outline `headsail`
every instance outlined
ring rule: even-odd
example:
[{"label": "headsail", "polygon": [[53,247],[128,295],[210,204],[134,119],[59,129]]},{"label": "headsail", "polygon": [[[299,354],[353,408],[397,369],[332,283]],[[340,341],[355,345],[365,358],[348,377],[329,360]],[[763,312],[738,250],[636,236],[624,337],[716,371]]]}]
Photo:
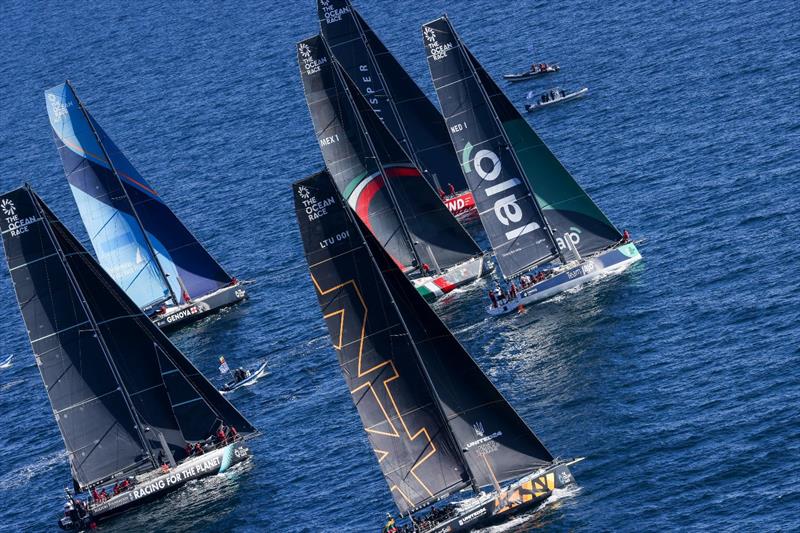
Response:
[{"label": "headsail", "polygon": [[530,188],[524,173],[508,144],[505,134],[458,38],[446,18],[442,17],[423,26],[423,38],[428,54],[428,62],[452,142],[459,156],[463,171],[473,193],[482,222],[494,249],[499,266],[506,278],[512,277],[535,265],[555,258],[558,252]]},{"label": "headsail", "polygon": [[[530,183],[547,222],[557,239],[563,239],[566,234],[582,255],[588,255],[618,242],[623,237],[620,233],[545,144],[462,42],[462,48],[469,58],[481,83],[488,94],[494,110],[497,115]],[[559,241],[559,247],[564,248],[564,244]]]},{"label": "headsail", "polygon": [[[417,259],[433,268],[445,269],[481,254],[479,247],[444,205],[402,148],[380,120],[346,73],[341,70],[336,60],[328,61],[329,54],[322,39],[315,37],[300,44],[300,62],[312,117],[328,168],[332,170],[337,187],[383,244],[383,240],[370,222],[372,217],[360,207],[361,199],[352,197],[360,190],[359,185],[370,178],[356,177],[364,180],[354,186],[352,181],[346,185],[341,175],[337,177],[335,167],[341,160],[337,158],[342,145],[341,140],[327,142],[333,132],[326,129],[335,127],[333,121],[324,119],[325,113],[337,110],[342,116],[338,122],[354,124],[355,128],[347,128],[347,146],[361,146],[368,151],[363,155],[377,164],[379,178],[388,178],[386,199],[396,210],[403,233],[411,243],[410,247]],[[305,67],[304,50],[314,57],[320,70],[310,74]],[[316,82],[320,82],[327,98],[316,99]],[[351,166],[346,174],[353,174]],[[401,262],[405,268],[409,265]]]},{"label": "headsail", "polygon": [[177,304],[185,290],[190,297],[199,297],[231,283],[231,278],[203,247],[162,200],[158,194],[138,172],[89,113],[68,82],[45,91],[46,103],[53,134],[69,183],[99,262],[141,308],[170,296]]},{"label": "headsail", "polygon": [[108,480],[155,468],[163,438],[176,460],[185,457],[185,442],[202,440],[213,434],[220,423],[234,426],[244,435],[255,432],[251,424],[219,393],[159,330],[96,262],[39,198],[29,188],[19,188],[0,197],[3,214],[0,224],[7,261],[36,360],[67,450],[74,480],[80,489]]},{"label": "headsail", "polygon": [[[445,422],[425,381],[411,342],[387,294],[381,277],[357,228],[342,202],[330,175],[325,171],[295,183],[294,190],[296,213],[312,280],[348,387],[380,466],[398,508],[404,513],[467,486],[468,475],[459,453],[448,436]],[[404,283],[414,290],[401,272]]]},{"label": "headsail", "polygon": [[318,10],[321,32],[332,53],[392,134],[400,143],[432,186],[445,191],[449,190],[448,184],[452,184],[457,192],[468,188],[450,140],[444,120],[437,109],[384,45],[348,0],[318,0]]},{"label": "headsail", "polygon": [[[440,429],[429,434],[441,435],[437,450],[445,450],[448,443],[454,443],[457,451],[450,468],[455,469],[459,460],[468,466],[462,470],[474,484],[484,486],[518,478],[552,461],[552,456],[499,392],[370,234],[361,229],[339,201],[331,185],[326,185],[327,175],[322,173],[295,184],[295,201],[305,248],[315,287],[351,391],[360,389],[364,380],[353,379],[360,374],[353,366],[361,354],[370,353],[370,363],[362,366],[376,369],[387,361],[401,369],[400,376],[413,376],[415,383],[405,391],[427,407],[421,411],[439,420]],[[374,415],[374,396],[357,396],[356,403],[380,460],[384,449],[369,428],[383,428],[392,417]],[[362,411],[362,402],[371,407],[373,411]],[[384,332],[360,336],[362,331]],[[438,406],[438,412],[428,405],[433,402]],[[397,385],[412,385],[405,381]],[[437,471],[445,470],[441,464]]]}]

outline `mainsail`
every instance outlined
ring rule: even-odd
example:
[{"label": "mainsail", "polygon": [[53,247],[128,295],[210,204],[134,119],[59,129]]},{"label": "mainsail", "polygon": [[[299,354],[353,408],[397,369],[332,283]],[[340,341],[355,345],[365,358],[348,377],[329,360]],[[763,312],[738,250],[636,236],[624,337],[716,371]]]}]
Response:
[{"label": "mainsail", "polygon": [[321,32],[333,55],[349,76],[392,134],[397,139],[432,186],[445,191],[449,190],[448,184],[452,184],[457,192],[468,188],[441,114],[353,7],[349,0],[318,0],[318,10]]},{"label": "mainsail", "polygon": [[489,97],[494,109],[530,183],[547,222],[556,237],[561,240],[566,234],[581,255],[588,255],[618,242],[622,238],[621,234],[550,150],[466,47],[460,42],[461,47],[468,57],[476,72],[479,80]]},{"label": "mainsail", "polygon": [[10,272],[38,366],[57,422],[64,440],[76,486],[81,490],[95,484],[154,469],[159,466],[159,456],[168,457],[164,444],[177,461],[186,456],[184,448],[187,442],[205,440],[221,423],[234,426],[243,435],[253,434],[256,430],[199,372],[140,310],[63,225],[38,196],[26,186],[0,196],[0,229]]},{"label": "mainsail", "polygon": [[481,86],[465,51],[446,18],[442,17],[423,26],[423,35],[428,55],[428,63],[452,142],[459,156],[463,171],[473,193],[480,217],[496,255],[497,262],[505,277],[510,278],[533,266],[557,258],[558,250],[528,183],[525,174],[513,152],[486,93]]},{"label": "mainsail", "polygon": [[[299,43],[298,54],[308,104],[326,164],[331,171],[339,190],[383,245],[390,244],[387,248],[398,263],[406,269],[414,264],[405,262],[397,256],[395,238],[404,236],[415,259],[421,264],[427,264],[433,269],[445,269],[481,254],[480,248],[443,204],[408,156],[335,60],[331,60],[323,39],[318,36]],[[399,228],[375,222],[371,204],[378,193],[384,193],[379,200],[381,207],[386,202],[394,211]],[[374,165],[375,171],[362,171]]]},{"label": "mainsail", "polygon": [[[329,175],[323,172],[294,184],[297,216],[314,285],[345,376],[375,452],[402,513],[433,499],[450,494],[469,483],[475,486],[493,485],[521,477],[552,461],[553,457],[503,397],[375,240],[349,213],[336,194]],[[398,478],[436,488],[421,493],[419,498],[406,498],[396,489]],[[424,453],[406,439],[415,434],[431,440]]]},{"label": "mainsail", "polygon": [[425,381],[409,338],[395,309],[385,295],[385,287],[360,234],[343,204],[327,170],[294,184],[295,206],[306,256],[321,308],[338,356],[341,369],[378,461],[398,508],[404,513],[468,486],[468,476],[460,455],[445,430],[446,424]]},{"label": "mainsail", "polygon": [[54,138],[73,194],[99,263],[141,308],[168,299],[180,304],[184,291],[191,298],[202,296],[230,284],[231,278],[211,256],[162,200],[158,194],[138,172],[90,114],[68,82],[45,91],[46,104]]}]

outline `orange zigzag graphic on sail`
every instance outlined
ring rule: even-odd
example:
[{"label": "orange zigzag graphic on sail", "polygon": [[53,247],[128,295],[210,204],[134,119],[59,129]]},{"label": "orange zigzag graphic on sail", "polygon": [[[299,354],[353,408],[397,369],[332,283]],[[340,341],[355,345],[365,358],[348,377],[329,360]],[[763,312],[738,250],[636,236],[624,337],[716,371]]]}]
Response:
[{"label": "orange zigzag graphic on sail", "polygon": [[[358,343],[357,377],[362,378],[373,373],[378,374],[381,369],[388,366],[391,370],[391,375],[381,383],[402,426],[404,434],[412,441],[422,436],[430,451],[418,460],[410,472],[424,490],[433,498],[433,493],[416,474],[415,470],[427,461],[437,450],[430,437],[428,430],[424,427],[412,434],[398,408],[389,386],[390,383],[400,377],[394,364],[393,360],[389,359],[367,369],[362,369],[362,357],[368,313],[368,309],[360,290],[355,281],[351,280],[324,290],[319,285],[313,273],[311,277],[316,289],[323,296],[348,285],[352,287],[363,308],[363,315]],[[388,437],[401,438],[400,434],[375,390],[372,380],[367,377],[368,381],[352,390],[351,395],[367,388],[375,400],[392,431],[388,432],[365,428],[367,432]],[[339,314],[340,326],[338,340],[334,341],[334,347],[339,351],[346,344],[344,338],[345,309],[341,309],[323,315],[326,320]],[[397,485],[392,485],[391,490],[396,490],[411,506],[415,505]],[[375,449],[375,453],[379,456],[378,461],[382,462],[391,452]]]}]

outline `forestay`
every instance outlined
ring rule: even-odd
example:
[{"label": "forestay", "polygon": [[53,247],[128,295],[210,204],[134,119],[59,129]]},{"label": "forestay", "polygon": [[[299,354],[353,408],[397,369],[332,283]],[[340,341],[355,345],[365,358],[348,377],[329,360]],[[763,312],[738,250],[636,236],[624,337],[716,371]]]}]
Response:
[{"label": "forestay", "polygon": [[30,189],[21,188],[0,197],[3,242],[18,301],[40,372],[67,450],[76,486],[82,490],[93,484],[156,468],[167,456],[161,444],[162,436],[175,460],[185,457],[184,447],[188,441],[199,441],[211,436],[220,423],[235,426],[242,435],[255,432],[251,424],[219,393],[140,310]]},{"label": "forestay", "polygon": [[448,134],[444,120],[438,110],[385,46],[348,0],[318,0],[318,10],[321,32],[333,55],[344,69],[390,132],[400,143],[430,184],[437,188],[449,193],[449,183],[458,191],[466,190],[467,186]]},{"label": "forestay", "polygon": [[497,262],[505,277],[510,278],[536,265],[555,258],[557,254],[554,241],[548,230],[522,170],[510,147],[503,130],[459,40],[446,18],[442,17],[423,26],[423,39],[428,55],[428,63],[452,142],[459,156],[463,172],[472,191],[483,224],[496,255]]},{"label": "forestay", "polygon": [[68,82],[44,91],[52,131],[70,187],[99,262],[141,308],[170,297],[177,304],[185,289],[191,299],[207,294],[229,284],[232,279],[203,247],[135,168],[89,113]]},{"label": "forestay", "polygon": [[[469,477],[458,451],[454,446],[429,386],[425,379],[413,346],[360,233],[342,202],[329,173],[322,172],[293,184],[297,217],[312,280],[345,380],[398,509],[404,513],[467,486]],[[394,270],[399,271],[383,250],[376,245]],[[404,283],[414,290],[401,272]]]},{"label": "forestay", "polygon": [[489,96],[494,110],[514,150],[548,224],[555,235],[560,248],[565,249],[563,241],[566,235],[577,248],[581,255],[588,255],[620,241],[622,235],[544,143],[481,65],[462,43],[461,46],[471,62],[483,87]]}]

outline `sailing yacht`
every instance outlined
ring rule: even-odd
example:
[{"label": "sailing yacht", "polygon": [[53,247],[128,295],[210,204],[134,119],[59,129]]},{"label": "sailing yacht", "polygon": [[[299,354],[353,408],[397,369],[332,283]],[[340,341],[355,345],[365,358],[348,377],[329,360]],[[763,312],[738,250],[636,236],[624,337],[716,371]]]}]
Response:
[{"label": "sailing yacht", "polygon": [[621,272],[642,258],[636,245],[613,225],[538,136],[462,42],[445,16],[423,25],[422,32],[430,70],[452,142],[459,156],[465,177],[473,192],[482,223],[494,250],[497,263],[509,289],[498,294],[487,310],[492,316],[509,313],[524,305],[536,302],[601,276]]},{"label": "sailing yacht", "polygon": [[44,91],[54,141],[58,149],[69,184],[98,261],[106,271],[160,328],[176,328],[222,308],[239,302],[245,298],[246,291],[242,283],[227,273],[164,202],[156,191],[139,173],[90,114],[69,81]]},{"label": "sailing yacht", "polygon": [[393,136],[338,62],[330,53],[323,38],[319,35],[298,43],[298,60],[306,98],[315,131],[325,162],[341,194],[423,296],[431,302],[457,288],[475,281],[489,272],[490,260],[442,202],[408,154]]},{"label": "sailing yacht", "polygon": [[189,481],[222,472],[251,457],[246,441],[258,432],[215,388],[141,311],[137,305],[111,278],[28,185],[0,195],[0,230],[8,266],[36,362],[65,445],[73,482],[73,492],[68,491],[65,512],[58,525],[66,530],[83,530],[177,489]]},{"label": "sailing yacht", "polygon": [[398,511],[418,525],[422,520],[430,526],[413,531],[438,532],[464,531],[483,526],[537,506],[556,490],[574,482],[568,466],[580,460],[557,460],[498,391],[432,309],[413,288],[393,259],[344,203],[331,175],[326,170],[293,184],[296,212],[312,282],[344,377]]},{"label": "sailing yacht", "polygon": [[401,145],[425,178],[441,197],[450,211],[461,219],[476,214],[472,194],[461,171],[459,162],[449,138],[443,117],[421,89],[412,79],[348,0],[318,0],[317,5],[321,33],[331,52],[390,132]]}]

